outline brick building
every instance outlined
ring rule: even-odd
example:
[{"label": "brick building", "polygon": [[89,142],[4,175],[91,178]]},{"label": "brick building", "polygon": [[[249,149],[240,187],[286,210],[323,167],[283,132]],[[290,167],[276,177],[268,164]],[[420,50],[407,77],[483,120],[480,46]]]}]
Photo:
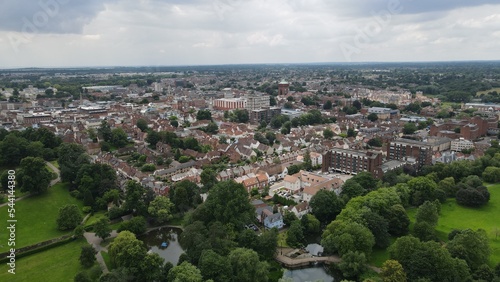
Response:
[{"label": "brick building", "polygon": [[329,151],[323,155],[322,171],[325,172],[332,170],[348,174],[356,174],[365,171],[370,172],[374,177],[379,178],[383,176],[380,168],[382,164],[382,154],[374,151],[361,151],[335,148]]},{"label": "brick building", "polygon": [[398,139],[390,142],[387,146],[387,160],[393,160],[413,162],[416,164],[417,169],[419,169],[424,165],[432,165],[432,146],[425,142],[417,141],[409,139]]},{"label": "brick building", "polygon": [[287,82],[283,80],[278,85],[278,95],[287,95],[289,92],[289,82]]}]

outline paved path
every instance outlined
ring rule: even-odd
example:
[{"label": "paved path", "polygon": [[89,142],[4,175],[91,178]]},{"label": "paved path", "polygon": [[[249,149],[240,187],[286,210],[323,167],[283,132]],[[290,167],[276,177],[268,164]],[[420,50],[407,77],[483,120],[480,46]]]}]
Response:
[{"label": "paved path", "polygon": [[[102,256],[101,251],[106,251],[107,253],[107,247],[100,246],[103,240],[99,237],[98,237],[94,234],[96,233],[86,232],[85,231],[84,236],[88,243],[93,246],[97,253],[96,255],[96,259],[100,266],[103,273],[105,274],[109,272],[109,271],[105,262]],[[116,230],[112,230],[110,237],[108,237],[108,239],[116,237],[118,234]]]},{"label": "paved path", "polygon": [[47,165],[57,174],[57,178],[53,180],[50,182],[50,186],[52,186],[61,181],[60,176],[60,170],[51,163],[50,162],[46,162]]},{"label": "paved path", "polygon": [[[54,165],[49,162],[46,162],[47,165],[57,174],[57,178],[53,180],[51,180],[49,187],[49,188],[54,185],[61,181],[60,176],[60,170],[54,166]],[[32,194],[30,193],[25,195],[24,195],[21,197],[15,198],[15,200],[16,202],[32,196]],[[5,206],[10,202],[5,202],[7,203],[0,204],[0,207]]]}]

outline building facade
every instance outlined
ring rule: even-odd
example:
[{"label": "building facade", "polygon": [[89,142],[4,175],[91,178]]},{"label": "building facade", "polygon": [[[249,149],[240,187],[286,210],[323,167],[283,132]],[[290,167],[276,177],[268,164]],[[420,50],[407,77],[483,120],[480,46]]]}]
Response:
[{"label": "building facade", "polygon": [[382,164],[382,155],[380,152],[370,151],[360,151],[345,149],[332,149],[323,155],[322,171],[325,172],[332,170],[348,174],[356,174],[363,171],[370,172],[373,176],[378,178],[382,177],[381,169],[380,168]]},{"label": "building facade", "polygon": [[393,141],[388,144],[387,153],[387,159],[390,160],[406,161],[416,163],[418,170],[424,165],[432,165],[432,146],[424,142],[407,139],[398,139]]}]

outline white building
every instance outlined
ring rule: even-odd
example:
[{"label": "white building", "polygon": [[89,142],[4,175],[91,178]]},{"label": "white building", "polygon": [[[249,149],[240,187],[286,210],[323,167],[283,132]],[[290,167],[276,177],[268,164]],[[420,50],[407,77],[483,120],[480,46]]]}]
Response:
[{"label": "white building", "polygon": [[453,151],[458,152],[463,150],[468,149],[474,148],[474,144],[473,142],[469,140],[465,140],[464,138],[459,138],[461,139],[452,140],[451,143],[451,151]]}]

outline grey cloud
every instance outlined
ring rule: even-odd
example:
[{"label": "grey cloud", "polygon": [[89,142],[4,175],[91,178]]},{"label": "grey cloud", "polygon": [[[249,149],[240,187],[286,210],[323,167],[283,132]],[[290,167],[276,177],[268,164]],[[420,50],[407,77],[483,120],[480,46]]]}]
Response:
[{"label": "grey cloud", "polygon": [[82,33],[83,27],[91,21],[100,11],[104,10],[106,3],[115,1],[89,0],[14,0],[5,0],[0,3],[0,30],[34,33]]}]

